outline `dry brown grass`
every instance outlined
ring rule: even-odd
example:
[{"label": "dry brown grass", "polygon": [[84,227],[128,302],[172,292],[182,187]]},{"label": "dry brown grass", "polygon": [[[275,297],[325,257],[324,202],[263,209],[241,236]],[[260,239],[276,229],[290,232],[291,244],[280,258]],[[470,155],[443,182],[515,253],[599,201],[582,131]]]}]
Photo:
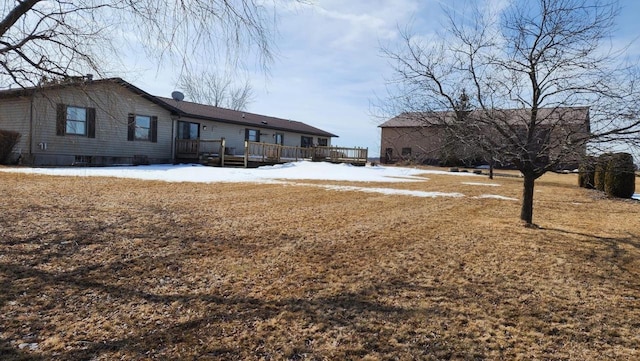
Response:
[{"label": "dry brown grass", "polygon": [[498,188],[460,184],[471,179],[449,176],[429,176],[426,182],[394,184],[334,184],[465,193],[465,198],[424,198],[326,190],[314,185],[186,184],[99,178],[64,178],[0,173],[0,286],[0,360],[224,359],[397,360],[493,360],[640,360],[640,203],[606,199],[597,193],[577,188],[576,175],[546,175],[537,184],[534,218],[540,229],[524,228],[518,220],[518,201],[471,198],[486,192],[519,198],[522,181],[516,178],[476,179],[472,181],[501,183]]}]

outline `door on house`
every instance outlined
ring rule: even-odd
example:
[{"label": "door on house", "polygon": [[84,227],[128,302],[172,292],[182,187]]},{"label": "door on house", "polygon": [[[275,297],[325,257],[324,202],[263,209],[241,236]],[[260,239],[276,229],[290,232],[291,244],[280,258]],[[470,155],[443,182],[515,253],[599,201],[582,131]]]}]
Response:
[{"label": "door on house", "polygon": [[182,121],[178,121],[177,125],[178,125],[176,140],[176,152],[179,157],[189,158],[192,157],[197,157],[199,152],[199,148],[200,124],[191,122]]},{"label": "door on house", "polygon": [[283,140],[284,138],[284,134],[282,133],[275,133],[274,136],[274,140],[275,144],[282,145],[284,144]]},{"label": "door on house", "polygon": [[198,123],[182,121],[178,121],[178,126],[177,139],[190,139],[194,140],[199,138],[200,134],[200,124]]},{"label": "door on house", "polygon": [[385,153],[384,162],[387,163],[391,163],[393,159],[393,148],[387,148],[385,149]]},{"label": "door on house", "polygon": [[313,145],[313,137],[303,136],[301,136],[301,147],[306,148],[312,147]]}]

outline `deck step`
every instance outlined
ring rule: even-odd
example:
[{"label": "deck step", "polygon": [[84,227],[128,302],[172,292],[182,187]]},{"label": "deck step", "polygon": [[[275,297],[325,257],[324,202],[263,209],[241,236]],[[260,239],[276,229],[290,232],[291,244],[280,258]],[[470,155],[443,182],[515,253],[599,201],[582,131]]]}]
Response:
[{"label": "deck step", "polygon": [[224,166],[227,167],[227,166],[232,167],[244,167],[245,165],[244,157],[231,156],[227,156],[224,160]]}]

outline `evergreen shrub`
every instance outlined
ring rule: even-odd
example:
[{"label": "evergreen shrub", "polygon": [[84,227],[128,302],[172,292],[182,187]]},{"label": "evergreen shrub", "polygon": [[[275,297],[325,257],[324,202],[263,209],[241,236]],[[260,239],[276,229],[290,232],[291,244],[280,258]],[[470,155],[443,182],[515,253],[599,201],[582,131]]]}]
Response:
[{"label": "evergreen shrub", "polygon": [[3,130],[0,129],[0,164],[6,165],[12,161],[11,157],[12,151],[15,146],[21,138],[21,134],[17,132],[13,131]]},{"label": "evergreen shrub", "polygon": [[579,172],[579,178],[578,176],[579,186],[588,189],[595,189],[595,169],[597,158],[595,157],[588,157],[578,166]]},{"label": "evergreen shrub", "polygon": [[605,193],[609,196],[623,198],[631,198],[635,191],[635,168],[632,155],[628,153],[616,153],[609,158],[607,165],[605,180]]},{"label": "evergreen shrub", "polygon": [[601,155],[600,155],[595,163],[594,174],[594,188],[600,191],[605,191],[605,180],[608,162],[608,160],[612,155],[612,153],[606,153]]}]

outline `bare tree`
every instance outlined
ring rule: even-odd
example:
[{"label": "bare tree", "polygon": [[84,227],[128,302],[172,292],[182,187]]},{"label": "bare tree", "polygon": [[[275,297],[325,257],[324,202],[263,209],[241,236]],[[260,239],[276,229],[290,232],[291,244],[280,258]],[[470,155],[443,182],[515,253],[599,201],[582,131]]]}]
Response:
[{"label": "bare tree", "polygon": [[188,97],[193,101],[205,104],[237,110],[245,110],[253,98],[253,91],[250,81],[246,80],[240,85],[236,85],[230,73],[226,73],[219,75],[213,72],[206,71],[198,74],[187,74],[181,78],[179,85],[185,92]]},{"label": "bare tree", "polygon": [[228,60],[239,61],[239,54],[253,53],[265,67],[272,59],[272,29],[274,25],[274,8],[259,0],[189,0],[177,1],[143,0],[22,0],[18,1],[4,1],[0,7],[2,14],[0,21],[0,81],[5,85],[11,83],[23,87],[37,85],[42,79],[61,78],[92,73],[103,75],[116,67],[114,63],[126,56],[126,49],[136,52],[143,50],[155,63],[166,61],[178,62],[178,69],[188,68],[193,58],[210,60],[224,53]]},{"label": "bare tree", "polygon": [[[397,77],[393,81],[400,92],[388,100],[396,110],[420,117],[426,126],[438,125],[458,136],[459,141],[474,144],[491,153],[491,158],[511,163],[520,170],[524,178],[522,207],[520,217],[528,226],[533,224],[533,200],[535,180],[558,165],[586,154],[586,148],[603,149],[622,142],[636,144],[640,137],[638,73],[637,62],[628,62],[624,50],[615,50],[609,41],[619,8],[615,1],[599,0],[515,0],[497,15],[476,8],[467,13],[449,12],[445,33],[427,40],[403,31],[403,44],[398,50],[384,49],[383,53],[392,60]],[[470,109],[462,120],[455,116],[456,102],[463,87],[468,95]],[[576,120],[585,111],[587,124],[576,124]]]}]

